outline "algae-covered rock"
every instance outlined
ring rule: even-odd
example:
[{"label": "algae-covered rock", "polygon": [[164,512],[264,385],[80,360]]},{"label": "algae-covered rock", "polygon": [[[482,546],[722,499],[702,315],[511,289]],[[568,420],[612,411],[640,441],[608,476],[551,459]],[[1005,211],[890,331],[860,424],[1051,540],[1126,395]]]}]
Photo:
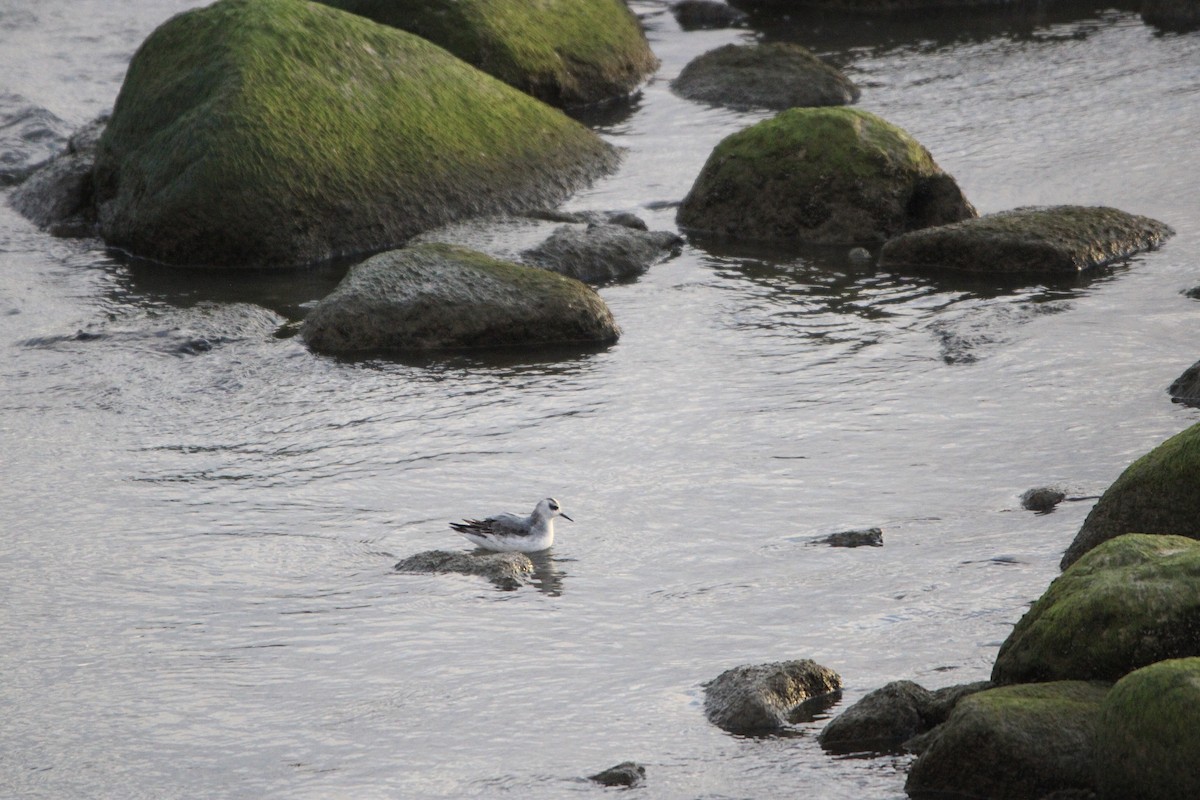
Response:
[{"label": "algae-covered rock", "polygon": [[215,4],[174,17],[151,34],[133,58],[97,156],[95,179],[101,231],[109,243],[161,262],[234,266],[293,266],[394,245],[423,230],[468,215],[545,207],[615,163],[614,150],[580,124],[460,61],[442,49],[415,36],[326,6],[292,0],[221,0]]},{"label": "algae-covered rock", "polygon": [[1001,647],[993,669],[992,680],[1000,684],[1069,679],[1098,679],[1114,681],[1135,669],[1163,659],[1200,654],[1200,543],[1186,537],[1130,534],[1105,543],[1090,551],[1057,578],[1021,619]]},{"label": "algae-covered rock", "polygon": [[478,553],[435,550],[415,554],[397,563],[394,568],[397,572],[442,574],[453,573],[484,577],[499,588],[509,590],[518,589],[534,571],[534,566],[527,554],[512,552],[496,552]]},{"label": "algae-covered rock", "polygon": [[1200,752],[1200,657],[1162,661],[1133,672],[1118,681],[1104,701],[1096,735],[1096,787],[1100,800],[1176,800],[1200,797],[1200,769],[1195,761]]},{"label": "algae-covered rock", "polygon": [[320,0],[322,2],[416,34],[443,47],[465,61],[507,83],[550,104],[562,107],[591,104],[627,95],[635,89],[642,79],[657,68],[658,62],[649,47],[638,20],[621,0]]},{"label": "algae-covered rock", "polygon": [[300,328],[301,335],[315,351],[336,354],[370,351],[415,351],[436,349],[579,343],[607,343],[617,340],[619,331],[606,304],[592,289],[576,280],[537,268],[501,261],[465,248],[443,244],[422,244],[377,255],[352,268],[337,288],[314,307]]},{"label": "algae-covered rock", "polygon": [[1108,685],[1073,680],[1061,682],[1003,687],[970,695],[957,704],[945,723],[927,734],[920,755],[911,767],[904,789],[912,797],[964,798],[988,798],[992,800],[1037,800],[1054,791],[1092,788],[1093,774],[1091,751],[1102,701],[1108,690]]},{"label": "algae-covered rock", "polygon": [[855,103],[861,94],[857,86],[839,70],[827,64],[806,48],[791,43],[769,43],[749,45],[729,44],[701,55],[687,64],[670,87],[683,98],[736,108],[765,108],[779,110],[795,107],[839,106]]},{"label": "algae-covered rock", "polygon": [[830,698],[842,689],[842,681],[837,673],[808,659],[755,665],[746,665],[727,670],[705,685],[705,713],[710,722],[731,733],[745,734],[768,733],[786,727],[793,716],[811,701]]},{"label": "algae-covered rock", "polygon": [[1064,570],[1091,549],[1112,538],[1130,532],[1173,534],[1200,539],[1200,424],[1196,424],[1167,440],[1131,464],[1104,493],[1089,514],[1061,560],[1061,566]]},{"label": "algae-covered rock", "polygon": [[927,150],[904,131],[868,112],[847,108],[790,109],[724,139],[714,150],[678,211],[678,222],[691,232],[736,240],[843,244],[880,242],[904,231],[975,217],[975,212],[951,177],[940,169]]},{"label": "algae-covered rock", "polygon": [[677,234],[667,231],[644,231],[624,225],[610,224],[590,224],[583,226],[560,226],[548,239],[534,247],[522,252],[521,256],[527,263],[590,283],[599,283],[635,277],[644,273],[655,263],[673,253],[677,253],[682,241]]},{"label": "algae-covered rock", "polygon": [[1074,273],[1125,259],[1141,251],[1153,249],[1174,233],[1170,227],[1158,221],[1111,208],[1063,205],[1050,207],[1025,207],[946,225],[909,232],[888,241],[880,251],[880,266],[887,269],[928,268],[992,274]]}]

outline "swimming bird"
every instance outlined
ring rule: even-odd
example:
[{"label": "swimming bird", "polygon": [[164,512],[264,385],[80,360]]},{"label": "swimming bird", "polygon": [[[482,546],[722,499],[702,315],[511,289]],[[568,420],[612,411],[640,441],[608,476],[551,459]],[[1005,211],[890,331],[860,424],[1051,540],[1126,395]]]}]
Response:
[{"label": "swimming bird", "polygon": [[532,513],[526,517],[510,513],[504,513],[481,520],[465,520],[461,523],[450,523],[451,527],[479,547],[500,552],[512,551],[529,553],[548,549],[554,542],[554,518],[560,516],[570,521],[574,521],[561,510],[560,504],[554,498],[547,498],[538,502]]}]

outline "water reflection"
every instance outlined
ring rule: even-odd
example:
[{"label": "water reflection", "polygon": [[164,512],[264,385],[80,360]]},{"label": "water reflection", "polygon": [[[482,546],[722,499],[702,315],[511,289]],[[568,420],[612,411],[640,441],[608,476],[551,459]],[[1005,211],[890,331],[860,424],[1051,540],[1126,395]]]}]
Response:
[{"label": "water reflection", "polygon": [[556,566],[566,559],[556,559],[551,555],[552,551],[543,551],[536,553],[530,553],[529,557],[535,567],[531,581],[540,593],[555,597],[561,596],[563,592],[563,584],[566,574]]}]

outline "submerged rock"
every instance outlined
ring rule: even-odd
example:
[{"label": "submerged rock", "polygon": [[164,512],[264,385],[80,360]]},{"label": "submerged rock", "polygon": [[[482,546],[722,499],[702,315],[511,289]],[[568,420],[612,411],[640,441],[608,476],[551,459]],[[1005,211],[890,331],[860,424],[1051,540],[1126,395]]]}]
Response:
[{"label": "submerged rock", "polygon": [[643,274],[653,264],[677,251],[684,241],[678,235],[667,231],[645,231],[619,224],[590,224],[586,226],[561,226],[545,241],[521,254],[523,260],[535,266],[556,272],[589,283],[601,283],[634,277]]},{"label": "submerged rock", "polygon": [[1090,551],[1059,576],[1025,614],[1002,645],[993,668],[992,680],[999,684],[1075,679],[1115,681],[1135,669],[1167,658],[1200,655],[1200,629],[1197,625],[1200,591],[1200,542],[1180,536],[1128,534],[1107,542]]},{"label": "submerged rock", "polygon": [[1080,681],[1065,681],[997,688],[971,695],[958,703],[945,723],[924,736],[921,752],[908,774],[904,790],[912,797],[985,798],[992,800],[1037,800],[1054,791],[1093,788],[1092,746],[1107,685]]},{"label": "submerged rock", "polygon": [[1041,487],[1028,489],[1019,498],[1024,509],[1041,513],[1047,513],[1052,510],[1066,498],[1066,494],[1051,487]]},{"label": "submerged rock", "polygon": [[633,787],[641,784],[644,780],[646,772],[645,767],[634,762],[624,762],[599,773],[589,776],[589,780],[610,787]]},{"label": "submerged rock", "polygon": [[534,571],[534,565],[526,554],[511,552],[493,552],[479,553],[435,550],[416,554],[397,563],[394,568],[397,572],[416,573],[454,573],[484,577],[501,589],[510,590],[519,588]]},{"label": "submerged rock", "polygon": [[199,265],[291,267],[395,245],[426,229],[463,217],[554,205],[570,191],[616,164],[616,152],[590,130],[417,37],[323,5],[282,0],[222,0],[175,16],[152,33],[134,56],[96,158],[95,185],[101,233],[109,243],[157,261]]},{"label": "submerged rock", "polygon": [[410,32],[439,45],[470,64],[543,101],[561,107],[587,105],[628,95],[658,64],[636,17],[621,0],[391,0],[321,0],[321,2]]},{"label": "submerged rock", "polygon": [[27,180],[13,191],[9,203],[20,213],[35,224],[58,236],[84,236],[94,232],[95,222],[93,187],[93,172],[98,142],[107,124],[107,114],[86,125],[68,139],[67,147],[30,175]]},{"label": "submerged rock", "polygon": [[865,546],[879,547],[883,546],[883,534],[880,528],[861,529],[834,533],[817,540],[816,544],[824,544],[834,547],[844,547],[851,548]]},{"label": "submerged rock", "polygon": [[680,27],[686,30],[720,29],[744,25],[748,15],[719,0],[681,0],[670,7]]},{"label": "submerged rock", "polygon": [[805,48],[788,42],[746,45],[730,44],[705,53],[687,64],[670,87],[683,98],[741,109],[762,108],[780,110],[796,107],[838,106],[856,103],[861,92],[849,78]]},{"label": "submerged rock", "polygon": [[336,354],[370,351],[415,351],[435,349],[582,343],[611,343],[620,336],[609,309],[595,291],[576,280],[539,269],[502,261],[462,247],[433,243],[382,253],[352,268],[335,290],[316,304],[301,327],[300,334],[315,351]]},{"label": "submerged rock", "polygon": [[962,220],[977,214],[950,176],[941,170],[926,149],[901,129],[868,112],[847,108],[790,109],[730,136],[717,145],[678,211],[679,224],[691,232],[736,240],[844,244],[879,242],[908,230]]},{"label": "submerged rock", "polygon": [[1096,774],[1097,792],[1101,800],[1176,800],[1200,797],[1200,769],[1196,768],[1195,760],[1200,751],[1200,657],[1162,661],[1133,672],[1118,681],[1104,700],[1096,737]]},{"label": "submerged rock", "polygon": [[1125,259],[1139,252],[1156,248],[1175,232],[1168,226],[1152,219],[1105,207],[1055,206],[1020,208],[942,226],[905,233],[885,243],[880,255],[880,267],[884,269],[927,268],[998,274],[1057,273],[1072,274]]},{"label": "submerged rock", "polygon": [[842,681],[837,673],[809,659],[737,667],[726,671],[705,685],[705,713],[710,722],[731,733],[745,734],[768,733],[787,727],[791,719],[806,703],[818,699],[828,699],[842,688]]},{"label": "submerged rock", "polygon": [[1129,532],[1173,534],[1200,539],[1200,493],[1197,489],[1197,477],[1200,473],[1200,424],[1196,424],[1164,442],[1129,466],[1103,494],[1086,518],[1080,530],[1062,558],[1060,566],[1065,569],[1091,549],[1112,538]]}]

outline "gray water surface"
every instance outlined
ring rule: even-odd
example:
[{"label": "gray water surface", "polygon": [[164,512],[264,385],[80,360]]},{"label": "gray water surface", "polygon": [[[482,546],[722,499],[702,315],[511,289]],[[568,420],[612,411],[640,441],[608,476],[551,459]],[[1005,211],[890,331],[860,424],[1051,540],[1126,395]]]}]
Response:
[{"label": "gray water surface", "polygon": [[[926,145],[982,212],[1040,203],[1098,203],[1159,218],[1179,231],[1162,249],[1093,275],[1051,283],[906,276],[853,266],[840,251],[760,252],[694,243],[638,280],[601,290],[625,332],[611,349],[455,355],[409,360],[338,360],[312,355],[284,330],[337,281],[336,270],[289,277],[176,272],[125,262],[93,240],[53,240],[0,204],[0,509],[0,796],[18,798],[412,798],[605,796],[581,777],[630,758],[648,767],[642,798],[902,798],[906,758],[831,759],[814,742],[821,720],[774,739],[731,737],[704,721],[701,684],[732,665],[810,657],[842,673],[848,703],[890,679],[910,678],[933,688],[987,677],[1000,640],[1050,580],[1092,501],[1067,502],[1046,516],[1020,510],[1021,491],[1052,483],[1079,497],[1099,494],[1131,460],[1198,419],[1197,411],[1170,403],[1164,387],[1199,357],[1200,306],[1180,293],[1200,283],[1200,36],[1158,33],[1132,12],[1069,4],[1047,16],[947,17],[940,22],[796,20],[761,27],[764,35],[817,48],[865,87],[860,106],[902,126]],[[118,3],[0,3],[0,115],[51,112],[65,134],[111,107],[132,51],[157,24],[195,2]],[[718,140],[766,116],[701,106],[673,97],[667,84],[692,57],[757,30],[682,32],[661,3],[637,3],[663,67],[631,107],[593,119],[605,137],[628,150],[621,171],[568,202],[569,210],[633,210],[658,229],[674,229],[674,209]],[[504,593],[475,578],[394,575],[394,562],[420,550],[461,547],[446,521],[504,510],[523,511],[550,494],[572,515],[533,587]],[[836,549],[810,545],[820,535],[868,525],[884,528],[884,548]]]}]

